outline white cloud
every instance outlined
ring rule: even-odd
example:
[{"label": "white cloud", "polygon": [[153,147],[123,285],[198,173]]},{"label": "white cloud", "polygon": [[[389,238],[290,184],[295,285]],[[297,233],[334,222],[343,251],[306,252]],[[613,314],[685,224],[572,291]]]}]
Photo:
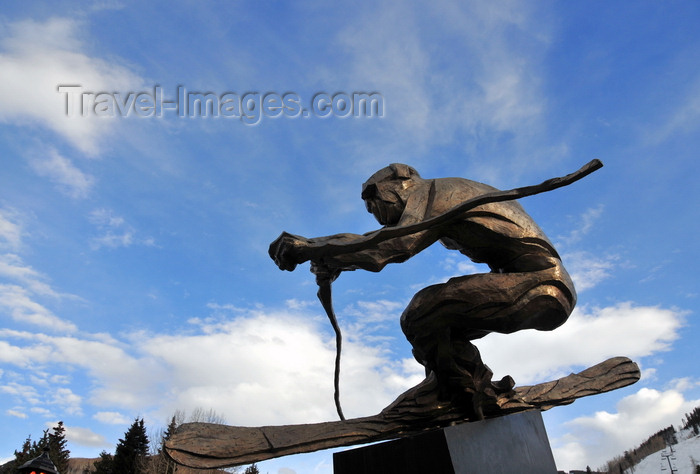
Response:
[{"label": "white cloud", "polygon": [[538,52],[548,45],[545,22],[540,22],[536,31],[532,26],[531,12],[528,7],[511,2],[497,8],[487,3],[473,2],[464,8],[459,8],[455,3],[442,2],[443,13],[450,12],[449,22],[454,29],[462,30],[467,38],[470,51],[478,57],[476,80],[483,93],[479,110],[492,126],[500,130],[511,130],[518,129],[540,115],[544,103],[540,89],[538,76],[533,66],[537,63]]},{"label": "white cloud", "polygon": [[[0,361],[32,368],[57,366],[81,368],[90,376],[93,388],[89,394],[66,392],[59,398],[66,408],[77,410],[85,398],[92,405],[106,408],[99,417],[103,421],[124,410],[140,413],[154,408],[163,419],[177,410],[192,410],[198,407],[211,408],[234,424],[291,423],[329,420],[336,416],[333,401],[333,364],[335,355],[334,338],[320,329],[318,316],[302,312],[252,310],[233,319],[199,324],[196,335],[130,335],[128,344],[88,337],[59,337],[0,329]],[[401,393],[423,379],[422,367],[411,361],[392,361],[386,352],[358,341],[349,341],[344,345],[341,396],[346,416],[368,415],[379,411]],[[32,406],[46,402],[35,389]],[[5,390],[17,396],[28,391],[10,386]]]},{"label": "white cloud", "polygon": [[80,171],[71,161],[60,154],[54,149],[50,148],[46,153],[46,157],[34,157],[29,160],[30,164],[37,174],[48,179],[57,185],[58,189],[62,192],[74,198],[86,198],[94,183],[93,177]]},{"label": "white cloud", "polygon": [[656,125],[645,130],[642,140],[649,142],[656,145],[677,135],[692,133],[697,131],[700,124],[700,75],[688,81],[689,86],[681,95],[679,100],[670,105],[674,108],[667,114],[660,114],[663,122]]},{"label": "white cloud", "polygon": [[[25,264],[20,256],[12,253],[0,254],[0,314],[4,313],[10,316],[13,320],[38,326],[47,331],[72,332],[77,329],[75,325],[58,317],[48,308],[38,301],[36,297],[43,298],[61,299],[65,298],[76,299],[74,295],[59,293],[48,284],[45,276],[30,266]],[[0,209],[0,237],[5,236],[11,247],[16,249],[20,247],[21,241],[22,229],[20,225],[14,221],[18,220],[17,214]]]},{"label": "white cloud", "polygon": [[[352,56],[354,64],[353,72],[357,78],[367,78],[380,91],[390,91],[396,111],[395,119],[406,129],[423,136],[430,133],[431,127],[429,121],[431,105],[429,91],[429,78],[425,72],[429,70],[430,59],[424,46],[416,32],[416,20],[410,9],[404,8],[399,4],[389,4],[385,3],[372,13],[361,15],[338,35],[338,41]],[[368,46],[382,44],[382,48],[372,48],[373,54],[367,55]]]},{"label": "white cloud", "polygon": [[91,239],[91,246],[94,250],[104,247],[110,248],[127,247],[131,246],[134,243],[133,232],[127,230],[120,233],[114,233],[109,231],[98,237]]},{"label": "white cloud", "polygon": [[377,301],[358,301],[344,311],[346,314],[358,317],[362,323],[375,323],[385,321],[398,321],[405,304],[399,302],[386,300],[379,300]]},{"label": "white cloud", "polygon": [[49,403],[53,405],[57,405],[62,411],[71,415],[82,415],[82,397],[74,393],[71,389],[63,387],[58,388],[55,388],[50,391],[50,399]]},{"label": "white cloud", "polygon": [[[143,90],[143,80],[125,66],[89,54],[86,40],[81,37],[81,23],[73,19],[63,18],[51,18],[43,22],[31,20],[20,21],[7,25],[4,37],[0,39],[0,83],[4,84],[0,92],[0,121],[19,124],[38,123],[61,135],[82,152],[91,155],[99,154],[102,138],[114,131],[115,121],[89,117],[66,117],[65,112],[65,96],[58,92],[57,85],[79,85],[88,91],[115,90],[120,91]],[[60,167],[61,163],[53,163],[54,168]]]},{"label": "white cloud", "polygon": [[614,306],[589,309],[585,307],[575,309],[568,321],[558,329],[548,332],[529,330],[508,335],[492,334],[476,342],[485,363],[501,376],[511,374],[519,385],[541,382],[568,374],[575,368],[583,368],[591,366],[609,358],[622,355],[635,359],[670,349],[671,343],[677,339],[684,320],[684,312],[678,310],[644,306],[635,306],[630,303],[621,303]]},{"label": "white cloud", "polygon": [[562,260],[568,271],[574,283],[577,292],[581,292],[597,286],[600,282],[610,277],[613,269],[618,258],[617,256],[608,256],[598,257],[584,251],[566,253],[562,255]]},{"label": "white cloud", "polygon": [[11,382],[0,386],[0,392],[14,396],[19,401],[23,404],[27,403],[31,405],[37,405],[41,402],[40,394],[34,387],[27,385],[23,385],[16,382]]},{"label": "white cloud", "polygon": [[102,423],[111,424],[123,425],[131,423],[131,419],[119,412],[111,411],[101,411],[94,414],[93,417],[96,420]]},{"label": "white cloud", "polygon": [[[384,162],[386,153],[400,155],[408,154],[418,159],[431,145],[452,142],[457,134],[461,145],[473,148],[495,137],[512,139],[516,142],[528,142],[539,128],[545,104],[537,67],[548,44],[545,22],[539,21],[536,29],[527,5],[512,2],[496,9],[484,2],[432,2],[429,7],[408,8],[399,2],[383,2],[376,8],[348,19],[347,27],[338,34],[337,41],[350,58],[343,68],[343,80],[370,85],[385,96],[387,116],[391,114],[391,126],[395,127],[395,140],[387,140],[384,133],[380,143],[372,143],[373,153],[365,153],[366,143],[358,144],[358,155],[372,156]],[[458,61],[444,55],[441,41],[436,41],[433,22],[437,18],[441,26],[438,36],[462,52]],[[522,156],[501,159],[510,161],[510,170],[523,169]],[[495,172],[499,165],[486,163],[481,166]],[[394,147],[377,153],[377,147]]]},{"label": "white cloud", "polygon": [[115,215],[112,211],[104,208],[100,208],[92,211],[89,216],[89,220],[94,224],[100,227],[119,227],[125,224],[124,218]]},{"label": "white cloud", "polygon": [[[62,337],[0,330],[2,340],[25,340],[29,345],[12,347],[20,353],[6,362],[23,360],[35,367],[59,366],[80,368],[88,374],[94,388],[91,393],[77,393],[73,387],[52,400],[30,385],[13,383],[0,386],[2,392],[15,396],[22,405],[45,406],[55,401],[57,409],[80,412],[85,402],[107,408],[92,416],[101,423],[128,424],[132,415],[147,412],[163,421],[177,410],[191,411],[201,407],[212,409],[233,425],[255,425],[323,421],[336,418],[332,400],[333,336],[322,330],[323,316],[309,312],[305,304],[281,311],[258,308],[252,310],[235,307],[232,314],[223,311],[228,305],[211,304],[215,316],[194,322],[194,333],[164,335],[134,334],[127,337],[128,343],[102,336]],[[612,307],[577,311],[565,326],[551,333],[527,331],[505,336],[493,335],[477,342],[488,365],[513,375],[519,384],[541,381],[570,372],[572,367],[588,366],[614,355],[641,357],[667,349],[676,338],[683,319],[680,311],[621,303]],[[685,401],[678,391],[693,384],[693,380],[677,380],[666,393],[645,389],[619,403],[617,413],[599,413],[570,422],[570,433],[552,441],[558,466],[578,467],[600,462],[629,448],[630,440],[653,432],[670,423],[677,423],[694,402]],[[375,414],[400,394],[423,379],[423,369],[414,360],[391,361],[391,355],[352,337],[345,346],[341,376],[341,400],[347,417]],[[104,438],[85,428],[67,428],[70,443],[101,447],[106,445]],[[379,302],[366,306],[369,312],[399,311],[392,302]],[[7,351],[0,343],[0,361]],[[27,410],[17,407],[12,409],[20,414]],[[627,430],[617,426],[629,423]]]},{"label": "white cloud", "polygon": [[[128,422],[127,417],[148,412],[164,420],[177,410],[190,411],[203,406],[222,415],[230,424],[252,425],[323,421],[336,418],[332,397],[334,339],[322,324],[325,320],[302,305],[297,309],[273,310],[262,308],[244,310],[237,307],[233,318],[220,310],[226,305],[211,305],[216,307],[214,317],[196,321],[189,334],[131,334],[122,342],[103,336],[60,337],[0,330],[0,361],[50,373],[51,365],[79,368],[89,375],[93,389],[88,393],[77,392],[71,385],[55,399],[45,397],[30,384],[9,383],[0,387],[3,392],[30,406],[46,406],[53,402],[63,410],[81,411],[85,403],[104,408],[94,418],[104,423]],[[520,385],[547,380],[568,373],[572,367],[587,367],[612,356],[623,355],[637,358],[668,349],[676,338],[683,319],[680,311],[622,303],[612,307],[577,311],[568,323],[554,332],[525,331],[507,336],[491,335],[477,342],[487,363],[502,374],[511,373]],[[395,360],[390,352],[352,336],[344,347],[341,377],[341,400],[347,417],[375,414],[402,392],[423,380],[423,368],[411,359]],[[396,305],[378,302],[377,311],[396,310]],[[679,380],[675,387],[688,386]]]},{"label": "white cloud", "polygon": [[584,236],[590,232],[596,222],[603,213],[604,207],[602,204],[588,209],[582,213],[578,220],[577,224],[568,235],[560,236],[558,238],[563,245],[571,245],[580,241]]},{"label": "white cloud", "polygon": [[74,332],[78,328],[72,323],[64,320],[58,317],[50,310],[33,299],[29,291],[22,287],[17,285],[7,284],[0,284],[0,308],[10,315],[13,320],[38,326],[45,330],[53,330],[59,332]]},{"label": "white cloud", "polygon": [[17,218],[17,214],[11,210],[6,208],[4,209],[0,209],[0,246],[7,248],[11,250],[16,250],[20,247],[22,238],[22,230],[20,224],[16,223]]},{"label": "white cloud", "polygon": [[102,435],[98,434],[87,428],[71,426],[65,426],[65,432],[66,438],[70,443],[74,443],[78,445],[92,447],[107,447],[111,445]]},{"label": "white cloud", "polygon": [[[285,301],[285,305],[291,310],[301,310],[318,304],[318,301],[307,300],[289,299]],[[211,305],[207,306],[211,308],[215,308],[217,306]],[[236,308],[231,308],[232,310],[236,310]]]},{"label": "white cloud", "polygon": [[55,291],[50,285],[43,281],[47,278],[30,266],[26,265],[20,257],[14,254],[2,254],[0,257],[0,277],[16,281],[24,285],[27,290],[33,294],[55,298],[67,297],[70,298],[76,298],[72,295],[62,294]]},{"label": "white cloud", "polygon": [[[119,408],[125,407],[137,411],[158,399],[159,395],[158,377],[167,378],[167,374],[157,371],[152,362],[129,355],[113,339],[106,343],[87,335],[83,337],[57,337],[39,333],[20,332],[5,329],[0,331],[0,336],[5,340],[0,342],[0,362],[25,367],[24,384],[12,383],[0,387],[0,391],[12,395],[23,403],[38,406],[56,406],[62,413],[81,414],[86,399],[91,405],[102,406],[107,405]],[[93,390],[86,393],[76,392],[76,386],[71,384],[46,392],[41,382],[34,380],[34,376],[57,368],[82,369],[92,381]]]},{"label": "white cloud", "polygon": [[158,378],[166,375],[157,372],[153,362],[133,356],[124,348],[99,341],[85,338],[63,337],[52,337],[41,334],[38,339],[41,344],[51,347],[51,360],[44,360],[43,364],[54,361],[85,369],[93,379],[96,386],[91,395],[90,402],[99,406],[115,402],[118,407],[135,408],[139,406],[139,398],[146,403],[152,402],[151,384],[158,384]]},{"label": "white cloud", "polygon": [[29,416],[25,413],[14,409],[9,409],[4,412],[8,415],[11,416],[18,418],[25,419]]},{"label": "white cloud", "polygon": [[700,404],[700,400],[686,400],[681,392],[674,390],[660,391],[643,387],[637,392],[620,400],[616,407],[618,412],[599,411],[592,415],[579,417],[566,423],[571,432],[561,438],[552,440],[553,450],[558,468],[572,469],[587,465],[598,467],[614,457],[620,455],[626,450],[634,448],[655,432],[668,426],[674,426],[682,420],[684,415]]},{"label": "white cloud", "polygon": [[690,389],[695,387],[700,386],[700,381],[689,377],[683,377],[681,378],[674,379],[669,382],[670,389],[680,392],[683,392]]},{"label": "white cloud", "polygon": [[30,412],[44,417],[48,417],[53,416],[51,411],[45,408],[35,406],[35,407],[30,408]]},{"label": "white cloud", "polygon": [[141,245],[152,246],[156,245],[154,239],[150,237],[140,238],[136,236],[137,231],[121,217],[114,214],[111,210],[101,208],[92,211],[89,216],[89,220],[97,227],[101,235],[92,238],[90,242],[92,249],[97,250],[104,247],[109,248],[129,247],[136,244]]},{"label": "white cloud", "polygon": [[647,382],[656,381],[658,377],[658,370],[655,368],[648,368],[640,367],[640,381],[645,382]]},{"label": "white cloud", "polygon": [[[176,395],[170,402],[170,410],[203,406],[212,408],[233,423],[285,423],[328,420],[335,417],[332,399],[333,362],[335,354],[332,337],[325,336],[318,328],[316,318],[282,312],[254,313],[202,329],[205,334],[189,336],[157,336],[140,344],[150,355],[163,362],[174,386]],[[414,382],[413,374],[393,365],[376,349],[353,341],[344,345],[341,394],[345,413],[371,414],[367,410],[379,410]]]},{"label": "white cloud", "polygon": [[[450,277],[472,274],[480,272],[479,266],[471,261],[465,260],[454,255],[450,254],[441,261],[440,263],[443,268],[450,273]],[[487,268],[485,272],[489,271]],[[484,264],[483,267],[487,267]]]}]

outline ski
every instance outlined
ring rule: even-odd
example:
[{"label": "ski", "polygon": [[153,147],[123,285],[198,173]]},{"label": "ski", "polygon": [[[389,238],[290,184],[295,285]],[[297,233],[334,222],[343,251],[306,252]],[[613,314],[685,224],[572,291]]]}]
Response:
[{"label": "ski", "polygon": [[[175,462],[188,467],[202,469],[220,468],[248,464],[282,456],[411,436],[427,430],[439,428],[458,423],[473,421],[457,408],[449,406],[435,408],[426,412],[420,409],[420,399],[414,408],[404,402],[396,402],[377,415],[347,420],[307,424],[254,427],[244,427],[202,423],[184,423],[165,445],[165,451]],[[515,387],[516,399],[504,399],[496,416],[532,409],[546,410],[553,407],[572,403],[579,398],[606,392],[633,384],[641,377],[637,364],[625,357],[615,357],[578,373],[552,381],[531,386]]]}]

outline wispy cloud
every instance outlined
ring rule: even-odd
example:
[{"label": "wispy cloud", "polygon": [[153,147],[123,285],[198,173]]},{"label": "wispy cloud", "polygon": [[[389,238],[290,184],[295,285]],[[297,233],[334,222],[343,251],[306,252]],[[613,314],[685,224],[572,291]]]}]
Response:
[{"label": "wispy cloud", "polygon": [[592,255],[589,252],[579,251],[562,254],[562,259],[575,285],[576,290],[580,292],[593,288],[606,279],[611,277],[611,273],[618,261],[619,257],[612,255],[600,257]]},{"label": "wispy cloud", "polygon": [[[435,131],[434,127],[429,120],[431,108],[437,104],[432,104],[429,77],[426,72],[430,70],[430,56],[416,29],[417,25],[414,12],[397,3],[391,4],[384,3],[371,14],[361,14],[342,31],[338,35],[338,43],[349,53],[353,65],[352,74],[355,81],[365,83],[369,80],[373,86],[389,95],[397,123],[404,131],[418,134],[417,138],[424,140],[431,138]],[[377,44],[383,44],[382,48],[373,48]]]},{"label": "wispy cloud", "polygon": [[[65,298],[74,299],[78,298],[73,295],[58,292],[47,282],[48,278],[41,273],[25,263],[19,255],[12,253],[0,254],[0,312],[8,315],[15,321],[40,327],[47,331],[72,332],[77,329],[75,325],[59,317],[36,299],[49,298],[56,300]],[[23,231],[17,214],[0,209],[0,237],[4,237],[11,247],[17,249],[21,246],[21,236]]]},{"label": "wispy cloud", "polygon": [[65,116],[65,98],[58,93],[57,86],[62,84],[71,85],[77,84],[94,91],[107,90],[140,90],[143,86],[143,80],[128,68],[111,60],[90,55],[81,35],[81,25],[79,21],[67,18],[51,18],[45,21],[24,20],[8,24],[0,41],[0,82],[4,85],[0,91],[0,121],[17,124],[40,124],[52,130],[64,138],[79,150],[89,155],[99,155],[103,138],[114,131],[115,123],[89,117],[71,118]]},{"label": "wispy cloud", "polygon": [[[450,273],[450,277],[459,276],[476,273],[480,271],[478,265],[462,257],[461,259],[454,255],[449,255],[443,259],[440,263],[443,268]],[[484,264],[483,268],[487,267]],[[490,271],[487,269],[484,272]]]},{"label": "wispy cloud", "polygon": [[90,222],[94,224],[101,234],[92,238],[90,242],[92,248],[96,250],[104,247],[109,248],[129,247],[133,245],[142,245],[151,246],[155,245],[155,240],[151,237],[141,237],[137,235],[137,231],[120,216],[115,215],[112,210],[101,208],[92,211],[89,216]]},{"label": "wispy cloud", "polygon": [[359,318],[364,322],[369,323],[375,323],[388,320],[393,321],[397,321],[405,304],[395,301],[381,300],[376,301],[359,301],[347,309],[347,314],[355,316]]},{"label": "wispy cloud", "polygon": [[31,405],[35,405],[39,404],[41,399],[39,393],[35,387],[14,382],[8,382],[0,386],[0,392],[14,396],[23,404],[27,403]]},{"label": "wispy cloud", "polygon": [[[24,383],[29,389],[12,392],[5,386],[0,388],[16,396],[23,402],[32,406],[56,406],[63,412],[81,414],[86,398],[92,405],[101,405],[100,395],[107,385],[115,388],[122,397],[117,406],[128,406],[133,409],[138,405],[138,399],[145,403],[148,399],[134,380],[154,380],[151,363],[128,355],[113,338],[106,340],[98,335],[66,336],[54,336],[41,332],[23,332],[4,329],[0,331],[3,340],[0,344],[0,362],[27,368]],[[55,371],[59,366],[65,369],[76,368],[83,369],[92,380],[95,388],[93,392],[79,393],[71,383],[56,390],[46,391],[34,377],[40,377],[43,371]],[[35,393],[32,399],[27,398],[26,393]]]},{"label": "wispy cloud", "polygon": [[71,389],[64,387],[58,387],[51,390],[51,397],[48,403],[57,406],[60,410],[62,412],[72,415],[82,415],[82,397],[74,393]]},{"label": "wispy cloud", "polygon": [[[410,9],[397,2],[383,2],[377,8],[352,18],[338,35],[337,42],[349,56],[348,67],[343,67],[343,81],[370,85],[385,95],[395,139],[387,141],[385,133],[373,146],[371,154],[360,144],[359,160],[387,160],[386,155],[409,156],[413,160],[422,160],[426,150],[433,146],[457,141],[467,152],[474,152],[477,146],[483,150],[486,143],[512,141],[516,150],[523,143],[529,143],[541,127],[542,116],[546,106],[537,67],[549,42],[542,21],[534,29],[531,12],[526,5],[509,2],[508,7],[496,8],[482,2],[436,2],[425,8]],[[443,55],[435,34],[463,52],[458,59]],[[510,173],[523,169],[522,156],[498,157],[509,164]],[[503,166],[483,160],[483,174],[502,175],[497,170]],[[438,17],[442,29],[437,33],[432,30]]]},{"label": "wispy cloud", "polygon": [[109,411],[101,411],[94,414],[93,417],[96,420],[102,423],[122,425],[130,423],[131,419],[119,412]]},{"label": "wispy cloud", "polygon": [[9,409],[5,411],[6,414],[14,417],[24,419],[28,418],[28,416],[26,413],[19,411],[15,409]]},{"label": "wispy cloud", "polygon": [[561,244],[569,246],[579,242],[584,236],[590,232],[596,222],[603,213],[604,207],[602,204],[595,207],[590,208],[583,212],[579,217],[576,224],[571,232],[567,235],[559,236],[557,239]]},{"label": "wispy cloud", "polygon": [[65,432],[67,440],[78,445],[92,447],[109,447],[110,443],[101,435],[96,433],[88,428],[73,426],[66,426],[66,432]]},{"label": "wispy cloud", "polygon": [[0,308],[14,320],[22,323],[29,324],[48,330],[62,332],[74,332],[78,328],[72,323],[64,320],[55,315],[51,310],[34,300],[30,292],[21,286],[9,284],[0,284]]},{"label": "wispy cloud", "polygon": [[0,256],[0,277],[21,283],[28,291],[36,295],[57,298],[66,298],[76,299],[74,295],[60,293],[55,290],[46,282],[47,278],[42,274],[25,264],[19,255],[12,254],[4,254]]},{"label": "wispy cloud", "polygon": [[81,171],[68,159],[51,147],[46,154],[48,156],[30,158],[29,163],[38,175],[47,178],[57,186],[60,191],[74,198],[83,198],[87,197],[96,180],[91,176]]},{"label": "wispy cloud", "polygon": [[689,86],[682,92],[680,100],[672,104],[673,108],[669,114],[661,116],[662,123],[656,125],[645,135],[643,139],[654,144],[658,144],[676,135],[696,132],[700,127],[700,76],[696,76],[693,80],[688,81]]},{"label": "wispy cloud", "polygon": [[19,249],[22,239],[22,230],[21,225],[17,222],[18,214],[13,210],[6,208],[2,208],[0,211],[0,248],[6,248],[15,251]]}]

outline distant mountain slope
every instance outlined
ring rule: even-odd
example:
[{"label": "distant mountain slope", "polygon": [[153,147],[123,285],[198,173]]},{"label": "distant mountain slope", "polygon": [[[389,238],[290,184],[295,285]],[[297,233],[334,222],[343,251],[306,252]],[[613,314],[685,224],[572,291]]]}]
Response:
[{"label": "distant mountain slope", "polygon": [[[92,468],[94,465],[100,458],[70,458],[69,461],[68,470],[64,473],[60,474],[83,474],[86,468]],[[177,474],[228,474],[227,471],[219,470],[196,470],[178,466],[177,470]]]},{"label": "distant mountain slope", "polygon": [[83,474],[85,471],[85,469],[92,469],[95,462],[101,458],[69,458],[68,465],[68,469],[66,473],[60,473],[63,474]]},{"label": "distant mountain slope", "polygon": [[682,474],[696,474],[696,466],[700,466],[700,436],[694,434],[692,430],[683,430],[678,433],[678,444],[672,446],[673,454],[670,448],[651,454],[644,459],[632,469],[626,470],[624,474],[660,474],[658,473],[673,474],[666,456],[671,455],[671,465],[673,468],[673,473]]}]

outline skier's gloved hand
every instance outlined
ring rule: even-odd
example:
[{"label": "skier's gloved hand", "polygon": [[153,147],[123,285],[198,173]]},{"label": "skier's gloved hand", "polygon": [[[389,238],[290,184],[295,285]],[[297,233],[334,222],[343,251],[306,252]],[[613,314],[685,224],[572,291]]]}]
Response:
[{"label": "skier's gloved hand", "polygon": [[340,269],[332,268],[321,262],[312,261],[311,264],[310,271],[316,276],[316,280],[317,284],[325,282],[333,282],[340,275],[341,271]]},{"label": "skier's gloved hand", "polygon": [[303,251],[308,248],[310,244],[310,240],[304,237],[282,232],[278,238],[270,244],[268,253],[278,267],[282,270],[292,271],[296,268],[297,264],[303,263],[308,258],[303,255]]}]

